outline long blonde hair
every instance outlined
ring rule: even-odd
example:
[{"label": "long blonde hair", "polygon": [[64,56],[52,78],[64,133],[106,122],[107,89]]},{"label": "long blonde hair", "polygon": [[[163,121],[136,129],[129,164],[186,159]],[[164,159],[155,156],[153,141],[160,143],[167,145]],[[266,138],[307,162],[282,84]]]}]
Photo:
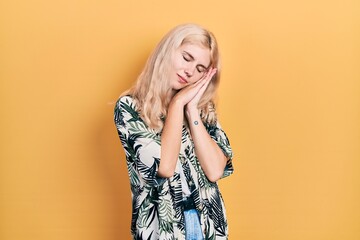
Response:
[{"label": "long blonde hair", "polygon": [[212,33],[197,24],[184,24],[178,26],[173,29],[163,37],[149,57],[144,68],[138,77],[135,85],[131,88],[123,93],[122,96],[127,95],[131,95],[134,99],[136,103],[137,109],[140,113],[141,117],[150,128],[161,131],[163,124],[162,118],[166,118],[168,106],[172,95],[168,79],[172,56],[175,50],[183,44],[188,43],[195,44],[199,44],[206,48],[210,49],[210,66],[218,69],[199,102],[198,106],[201,113],[202,122],[213,123],[216,121],[216,117],[214,99],[216,90],[219,84],[220,76],[220,61],[217,41]]}]

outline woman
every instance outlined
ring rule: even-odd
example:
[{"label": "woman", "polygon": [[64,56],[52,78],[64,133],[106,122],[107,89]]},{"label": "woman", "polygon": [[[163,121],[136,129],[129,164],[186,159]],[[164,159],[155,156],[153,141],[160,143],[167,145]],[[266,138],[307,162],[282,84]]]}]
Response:
[{"label": "woman", "polygon": [[120,139],[125,151],[132,192],[132,217],[131,230],[133,239],[228,239],[228,229],[224,203],[216,182],[221,178],[229,175],[233,172],[232,161],[232,151],[226,136],[217,120],[213,100],[216,89],[219,83],[219,56],[217,42],[212,33],[195,24],[186,24],[175,27],[163,38],[150,56],[134,87],[122,94],[116,104],[114,118]]}]

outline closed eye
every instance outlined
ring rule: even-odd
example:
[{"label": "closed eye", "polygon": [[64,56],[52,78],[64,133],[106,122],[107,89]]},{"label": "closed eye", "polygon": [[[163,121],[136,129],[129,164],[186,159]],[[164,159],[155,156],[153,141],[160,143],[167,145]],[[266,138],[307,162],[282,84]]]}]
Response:
[{"label": "closed eye", "polygon": [[197,69],[198,72],[201,73],[206,72],[206,69],[204,67],[200,66],[198,66]]},{"label": "closed eye", "polygon": [[188,56],[183,55],[183,59],[188,62],[191,60]]},{"label": "closed eye", "polygon": [[[184,60],[187,62],[194,61],[194,57],[189,53],[185,51],[184,51],[182,55]],[[197,68],[196,66],[198,72],[201,73],[203,73],[207,71],[207,69],[204,65],[200,64],[198,66],[197,64]]]}]

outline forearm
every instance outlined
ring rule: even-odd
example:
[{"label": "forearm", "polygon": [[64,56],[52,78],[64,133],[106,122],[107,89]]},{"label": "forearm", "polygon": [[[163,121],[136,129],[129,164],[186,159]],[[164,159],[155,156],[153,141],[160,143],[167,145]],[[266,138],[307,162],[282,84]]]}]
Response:
[{"label": "forearm", "polygon": [[195,109],[191,110],[187,110],[186,114],[189,124],[192,138],[194,142],[196,155],[205,174],[210,181],[215,182],[220,179],[223,174],[224,169],[226,165],[227,160],[224,154],[220,148],[217,144],[210,136],[202,122],[200,117],[199,110]]},{"label": "forearm", "polygon": [[169,106],[168,111],[162,132],[161,137],[161,157],[158,171],[158,175],[162,177],[169,177],[173,176],[177,162],[180,150],[181,145],[182,131],[183,121],[184,117],[183,106],[180,102],[176,101],[172,101]]}]

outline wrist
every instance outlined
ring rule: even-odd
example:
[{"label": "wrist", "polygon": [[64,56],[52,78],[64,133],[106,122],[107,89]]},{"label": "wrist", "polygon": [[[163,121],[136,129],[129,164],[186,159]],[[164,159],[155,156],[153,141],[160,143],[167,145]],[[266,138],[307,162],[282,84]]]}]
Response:
[{"label": "wrist", "polygon": [[170,101],[169,108],[175,108],[179,110],[180,109],[184,109],[185,104],[183,102],[180,98],[177,98],[175,97]]},{"label": "wrist", "polygon": [[186,108],[186,112],[185,110],[186,116],[189,122],[199,121],[201,120],[200,116],[200,112],[199,109],[195,108]]}]

